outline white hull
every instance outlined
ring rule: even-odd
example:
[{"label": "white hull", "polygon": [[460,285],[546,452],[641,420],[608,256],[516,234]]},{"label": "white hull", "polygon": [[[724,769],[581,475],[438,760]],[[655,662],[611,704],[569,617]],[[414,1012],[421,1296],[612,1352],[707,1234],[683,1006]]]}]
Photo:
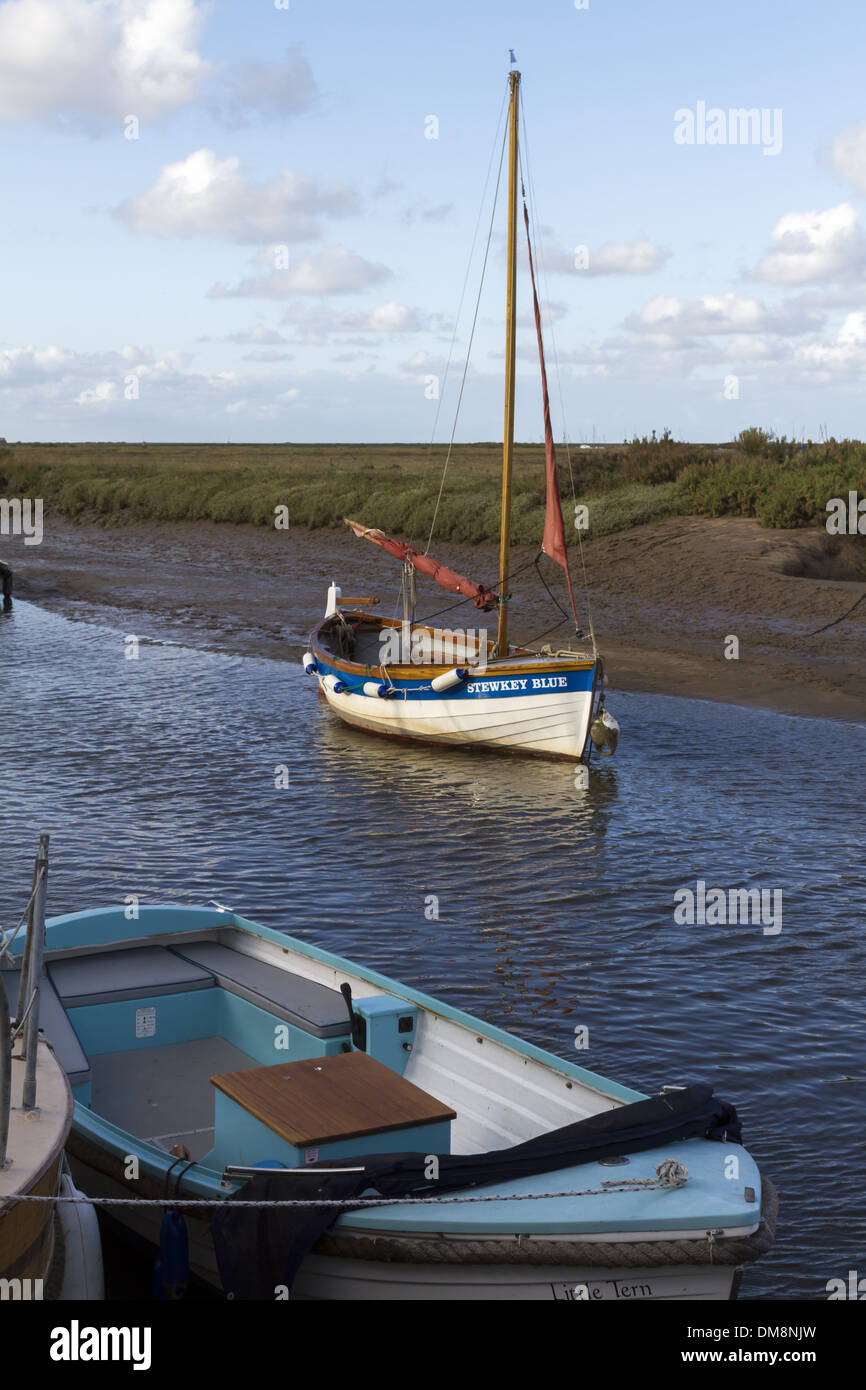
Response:
[{"label": "white hull", "polygon": [[295,1280],[293,1299],[360,1300],[496,1300],[552,1300],[631,1303],[636,1301],[683,1300],[717,1301],[731,1299],[736,1271],[730,1267],[693,1266],[635,1269],[559,1266],[401,1264],[393,1262],[376,1262],[309,1255]]},{"label": "white hull", "polygon": [[586,747],[592,711],[592,691],[568,691],[523,697],[425,700],[408,698],[381,700],[347,692],[333,693],[320,680],[319,687],[331,709],[347,723],[380,734],[437,743],[485,747],[580,760]]}]

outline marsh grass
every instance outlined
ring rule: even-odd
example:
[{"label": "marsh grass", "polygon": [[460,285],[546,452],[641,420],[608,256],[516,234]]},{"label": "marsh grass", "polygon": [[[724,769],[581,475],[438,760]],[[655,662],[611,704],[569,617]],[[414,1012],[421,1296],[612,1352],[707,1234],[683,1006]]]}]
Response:
[{"label": "marsh grass", "polygon": [[[383,530],[427,542],[444,452],[417,445],[323,445],[35,444],[0,446],[0,496],[42,496],[47,507],[73,519],[98,520],[108,525],[126,522],[201,521],[268,526],[274,523],[275,507],[287,506],[291,526],[341,528],[344,515]],[[590,538],[677,514],[754,516],[762,525],[787,528],[824,523],[828,499],[855,489],[866,495],[866,444],[848,440],[802,445],[754,428],[726,447],[675,442],[667,431],[622,445],[572,451],[576,498],[590,507]],[[501,445],[481,443],[455,447],[436,525],[436,538],[459,542],[495,541],[499,530]],[[515,446],[512,538],[515,544],[537,544],[544,526],[544,450],[539,444]],[[574,541],[571,483],[565,459],[560,458],[560,483],[567,536]]]}]

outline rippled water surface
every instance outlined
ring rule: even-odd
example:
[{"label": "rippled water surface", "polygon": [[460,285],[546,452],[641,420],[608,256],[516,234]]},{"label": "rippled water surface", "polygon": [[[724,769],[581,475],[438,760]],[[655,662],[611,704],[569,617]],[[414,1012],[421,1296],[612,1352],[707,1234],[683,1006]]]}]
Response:
[{"label": "rippled water surface", "polygon": [[[329,714],[298,666],[143,641],[138,660],[125,660],[122,634],[19,604],[0,620],[0,670],[4,715],[0,740],[4,842],[0,921],[8,927],[26,902],[38,832],[52,833],[51,913],[109,904],[134,892],[144,900],[204,903],[213,897],[244,914],[377,968],[607,1076],[650,1092],[667,1083],[707,1080],[740,1109],[747,1144],[781,1191],[780,1227],[775,1251],[745,1273],[742,1297],[824,1299],[826,1280],[866,1267],[863,1114],[866,1109],[866,849],[863,845],[866,729],[694,701],[616,694],[609,701],[625,730],[615,761],[594,766],[588,792],[575,790],[573,769],[566,764],[396,745],[347,729]],[[759,925],[679,926],[673,920],[673,892],[700,879],[719,887],[755,885],[783,891],[783,930],[766,936]],[[589,1052],[572,1050],[578,1023],[589,1027]],[[289,768],[289,788],[274,787],[279,765]]]}]

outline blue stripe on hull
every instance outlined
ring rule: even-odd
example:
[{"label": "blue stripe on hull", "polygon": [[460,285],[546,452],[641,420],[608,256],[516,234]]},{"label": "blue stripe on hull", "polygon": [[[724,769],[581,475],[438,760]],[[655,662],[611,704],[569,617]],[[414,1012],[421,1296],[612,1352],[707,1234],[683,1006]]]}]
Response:
[{"label": "blue stripe on hull", "polygon": [[[395,679],[391,683],[397,690],[406,691],[413,700],[458,700],[518,698],[535,695],[560,694],[571,692],[588,692],[592,690],[595,676],[595,663],[590,668],[562,673],[519,676],[498,676],[489,673],[472,677],[462,685],[438,692],[430,690],[430,679],[407,680]],[[360,676],[326,664],[317,656],[318,673],[322,676],[332,674],[342,680],[353,693],[362,693],[363,681],[380,679],[376,671]]]}]

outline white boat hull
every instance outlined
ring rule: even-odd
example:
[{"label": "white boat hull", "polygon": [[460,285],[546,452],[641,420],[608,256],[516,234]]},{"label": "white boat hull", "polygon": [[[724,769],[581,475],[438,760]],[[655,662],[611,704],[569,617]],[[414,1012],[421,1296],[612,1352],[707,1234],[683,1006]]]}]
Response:
[{"label": "white boat hull", "polygon": [[489,698],[425,700],[401,699],[379,700],[348,692],[334,693],[320,680],[320,689],[330,708],[345,722],[371,732],[434,743],[484,747],[577,760],[581,759],[588,739],[593,697],[591,691],[567,691],[507,699]]},{"label": "white boat hull", "polygon": [[640,1301],[726,1301],[733,1296],[737,1271],[731,1267],[691,1266],[634,1269],[562,1266],[404,1264],[307,1255],[294,1283],[293,1299],[357,1300],[497,1300],[615,1301],[625,1303]]}]

